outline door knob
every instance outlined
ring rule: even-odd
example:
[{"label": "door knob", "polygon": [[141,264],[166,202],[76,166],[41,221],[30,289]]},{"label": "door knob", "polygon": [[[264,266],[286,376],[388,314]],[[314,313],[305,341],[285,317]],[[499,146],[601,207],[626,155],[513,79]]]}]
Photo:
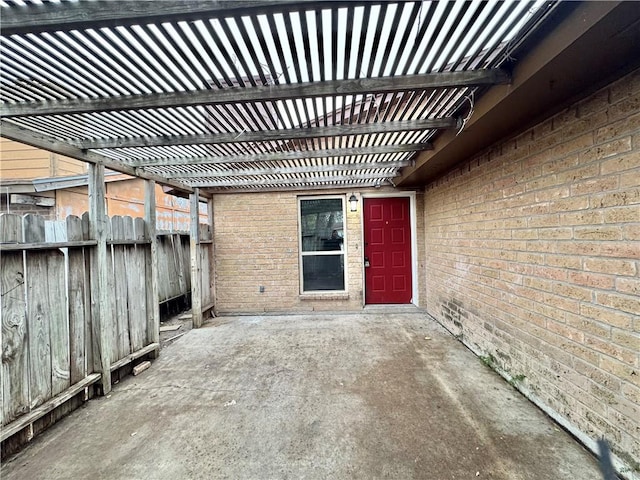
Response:
[{"label": "door knob", "polygon": [[366,258],[365,256],[364,261],[364,267],[366,268],[370,267],[370,262],[367,256]]}]

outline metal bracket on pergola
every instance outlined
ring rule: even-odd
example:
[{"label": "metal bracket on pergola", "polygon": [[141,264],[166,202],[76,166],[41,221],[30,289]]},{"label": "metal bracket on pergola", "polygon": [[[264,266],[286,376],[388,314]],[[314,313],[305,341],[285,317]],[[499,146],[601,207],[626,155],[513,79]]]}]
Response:
[{"label": "metal bracket on pergola", "polygon": [[111,169],[158,182],[186,192],[247,191],[312,190],[388,185],[423,150],[432,149],[432,141],[443,129],[460,129],[473,110],[473,102],[490,86],[509,82],[507,69],[511,54],[548,16],[556,5],[540,1],[518,2],[328,1],[192,1],[134,2],[92,1],[35,3],[3,0],[0,58],[2,136]]}]

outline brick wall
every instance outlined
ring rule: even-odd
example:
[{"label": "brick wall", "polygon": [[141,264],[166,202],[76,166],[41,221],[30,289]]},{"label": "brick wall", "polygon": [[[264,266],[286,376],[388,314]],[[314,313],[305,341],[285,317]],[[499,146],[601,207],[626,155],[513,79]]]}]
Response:
[{"label": "brick wall", "polygon": [[9,213],[21,215],[32,214],[36,214],[41,216],[46,220],[56,220],[55,209],[51,207],[32,205],[23,205],[12,203],[7,208],[7,199],[4,193],[0,192],[0,213]]},{"label": "brick wall", "polygon": [[[362,302],[360,264],[358,254],[360,229],[359,216],[347,212],[345,226],[347,239],[346,250],[348,296],[324,295],[308,295],[303,297],[299,294],[298,195],[292,192],[215,195],[214,200],[214,222],[216,289],[216,311],[233,313],[332,310],[359,308]],[[264,292],[260,293],[260,286],[264,286]]]},{"label": "brick wall", "polygon": [[593,440],[603,436],[610,441],[625,476],[640,475],[640,163],[640,71],[635,71],[551,118],[471,159],[447,176],[425,188],[426,286],[428,311],[470,347],[592,448]]},{"label": "brick wall", "polygon": [[[215,195],[214,200],[214,224],[216,304],[218,311],[248,312],[291,308],[293,299],[297,294],[298,287],[297,264],[297,228],[295,208],[285,208],[288,203],[295,203],[295,197],[287,194],[238,194],[234,195]],[[258,292],[261,285],[265,287],[264,293]]]},{"label": "brick wall", "polygon": [[[361,198],[361,193],[382,193],[384,189],[358,192],[359,206],[358,212],[350,212],[347,204],[345,224],[346,236],[347,294],[319,294],[315,293],[300,295],[299,275],[298,212],[298,192],[231,194],[214,195],[214,227],[216,287],[216,307],[218,312],[230,313],[358,310],[362,308],[363,296]],[[418,232],[423,232],[422,195],[417,195],[416,209],[419,213],[417,222]],[[338,194],[343,196],[345,203],[352,191],[327,192],[322,195]],[[424,258],[424,242],[419,240],[420,258]],[[424,275],[420,275],[420,280],[424,282]],[[260,286],[264,286],[264,292],[260,292]]]}]

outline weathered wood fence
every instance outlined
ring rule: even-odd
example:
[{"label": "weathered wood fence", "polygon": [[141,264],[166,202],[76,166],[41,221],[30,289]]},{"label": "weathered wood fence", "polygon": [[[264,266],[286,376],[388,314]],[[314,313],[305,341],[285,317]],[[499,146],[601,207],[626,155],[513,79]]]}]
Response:
[{"label": "weathered wood fence", "polygon": [[158,270],[159,276],[162,280],[159,284],[159,301],[162,303],[170,301],[190,293],[191,286],[190,267],[190,246],[188,233],[159,233],[157,236],[158,241],[157,245],[158,249]]},{"label": "weathered wood fence", "polygon": [[0,241],[3,245],[0,260],[2,275],[1,301],[2,305],[2,384],[1,439],[6,439],[38,419],[100,379],[100,374],[96,372],[92,361],[95,338],[92,331],[91,313],[90,264],[91,248],[97,243],[88,239],[86,223],[76,217],[71,217],[66,221],[68,241],[60,243],[45,243],[44,218],[34,215],[19,216],[4,213],[0,218]]},{"label": "weathered wood fence", "polygon": [[[158,273],[161,280],[159,284],[159,303],[163,303],[191,294],[191,289],[189,232],[157,232],[158,263]],[[62,242],[67,241],[66,221],[45,221],[45,238],[47,242]],[[203,267],[201,271],[204,305],[212,304],[212,295],[209,287],[211,282],[209,269]],[[201,244],[211,243],[212,237],[210,227],[204,224],[199,224],[200,234],[202,239]],[[210,254],[209,249],[201,248],[201,263],[208,266]]]},{"label": "weathered wood fence", "polygon": [[[157,243],[158,255],[159,298],[154,299],[151,293],[151,243],[143,218],[113,217],[107,221],[107,289],[109,293],[106,312],[102,315],[108,337],[104,345],[93,311],[99,300],[95,286],[97,241],[90,238],[89,219],[87,213],[81,218],[72,216],[61,222],[45,222],[41,216],[2,214],[0,218],[1,267],[2,363],[0,422],[2,426],[0,440],[4,441],[101,379],[101,349],[108,349],[106,357],[110,371],[115,371],[136,359],[159,349],[155,322],[151,311],[154,302],[161,302],[190,292],[190,247],[188,236],[179,234],[159,235]],[[205,288],[204,298],[210,301],[208,261],[210,249],[204,248],[199,251],[204,266],[201,283]],[[205,225],[200,230],[208,231]]]},{"label": "weathered wood fence", "polygon": [[[189,232],[157,232],[158,274],[162,280],[159,284],[159,303],[164,303],[190,294],[191,290]],[[67,230],[66,221],[45,221],[45,238],[47,242],[62,242],[67,241]],[[210,239],[210,228],[206,225],[200,223],[199,227],[205,239]],[[209,285],[208,280],[209,271],[205,271],[203,275],[203,285]],[[208,252],[202,252],[203,261],[208,261]],[[208,295],[204,291],[203,296]],[[143,219],[136,219],[138,222]]]}]

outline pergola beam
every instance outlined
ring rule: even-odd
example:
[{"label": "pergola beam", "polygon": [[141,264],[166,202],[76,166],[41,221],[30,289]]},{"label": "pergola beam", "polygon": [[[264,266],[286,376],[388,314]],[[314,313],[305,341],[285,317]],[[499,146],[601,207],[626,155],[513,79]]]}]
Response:
[{"label": "pergola beam", "polygon": [[429,143],[419,143],[415,144],[379,145],[360,147],[280,152],[225,156],[184,157],[144,159],[133,161],[127,161],[127,164],[136,167],[170,166],[216,164],[258,163],[265,162],[323,158],[401,153],[429,150],[434,147]]},{"label": "pergola beam", "polygon": [[259,12],[283,10],[301,2],[297,0],[280,0],[276,3],[271,0],[191,0],[187,3],[183,0],[164,0],[160,2],[151,1],[127,2],[125,9],[121,2],[103,1],[85,1],[74,3],[65,3],[64,8],[56,4],[28,5],[3,11],[2,28],[2,35],[20,34],[77,29],[111,27],[122,25],[142,24],[160,21],[179,21],[239,13],[248,9]]},{"label": "pergola beam", "polygon": [[341,95],[362,95],[442,88],[451,88],[485,86],[509,83],[509,76],[506,71],[499,69],[483,69],[468,71],[442,72],[390,77],[350,79],[319,82],[312,82],[210,90],[129,95],[105,98],[80,98],[63,100],[6,104],[0,105],[0,117],[7,118],[23,116],[36,116],[161,108],[198,106],[286,100]]},{"label": "pergola beam", "polygon": [[[397,175],[393,174],[354,174],[352,175],[340,175],[321,177],[289,178],[284,179],[280,178],[276,179],[263,178],[259,179],[228,180],[201,181],[189,182],[193,187],[216,188],[226,187],[257,186],[263,185],[272,186],[282,185],[285,186],[311,186],[321,184],[325,186],[342,182],[375,181],[377,180],[381,182]],[[336,189],[345,185],[335,185]]]},{"label": "pergola beam", "polygon": [[329,172],[371,170],[395,168],[395,169],[405,167],[413,163],[409,160],[402,160],[398,161],[376,162],[351,163],[332,165],[324,165],[297,167],[254,168],[250,169],[231,169],[215,171],[184,172],[166,173],[167,178],[178,179],[215,178],[269,175],[284,175]]},{"label": "pergola beam", "polygon": [[12,140],[51,152],[96,165],[102,165],[109,169],[133,176],[149,180],[154,180],[178,190],[186,192],[193,192],[192,188],[180,182],[171,180],[164,177],[143,171],[134,167],[129,166],[121,162],[93,152],[87,152],[77,147],[62,142],[58,139],[54,137],[34,132],[5,121],[0,121],[0,128],[3,137]]},{"label": "pergola beam", "polygon": [[126,138],[89,139],[71,142],[80,149],[93,149],[190,145],[219,144],[250,142],[259,142],[344,136],[388,133],[423,130],[455,128],[458,124],[457,120],[452,117],[372,123],[339,125],[305,128],[240,132],[187,135],[135,137]]}]

